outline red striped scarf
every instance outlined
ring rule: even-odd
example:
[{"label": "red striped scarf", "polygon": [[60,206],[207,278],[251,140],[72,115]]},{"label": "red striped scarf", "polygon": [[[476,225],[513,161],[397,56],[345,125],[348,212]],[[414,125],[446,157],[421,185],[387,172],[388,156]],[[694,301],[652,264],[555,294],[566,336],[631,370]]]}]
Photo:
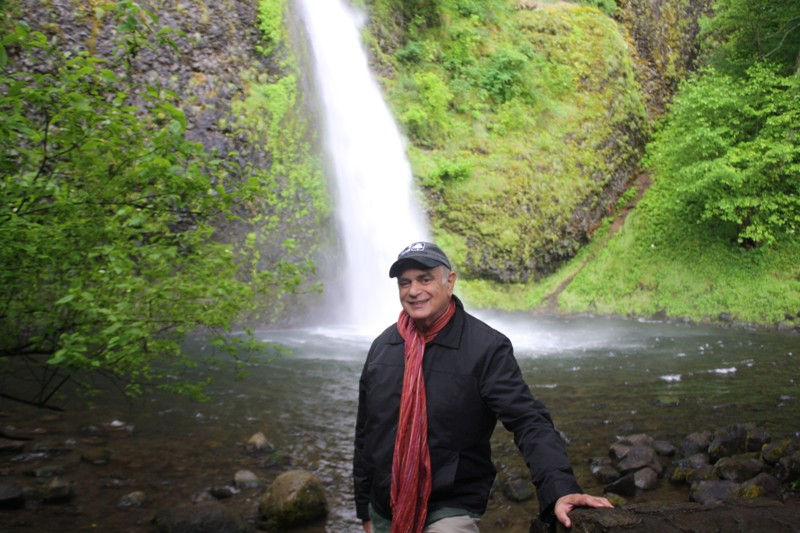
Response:
[{"label": "red striped scarf", "polygon": [[430,455],[427,442],[427,417],[425,384],[422,369],[423,358],[426,344],[434,339],[455,313],[455,302],[451,299],[447,309],[426,332],[420,333],[411,317],[403,310],[397,323],[398,330],[405,342],[405,363],[399,415],[399,421],[393,458],[391,494],[391,501],[393,513],[391,529],[391,533],[420,533],[425,525],[428,501],[431,491],[432,481]]}]

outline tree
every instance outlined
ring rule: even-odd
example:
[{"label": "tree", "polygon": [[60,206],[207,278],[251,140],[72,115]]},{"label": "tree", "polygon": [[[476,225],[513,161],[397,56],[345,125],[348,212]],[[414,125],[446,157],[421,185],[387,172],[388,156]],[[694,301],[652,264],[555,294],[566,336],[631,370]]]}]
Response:
[{"label": "tree", "polygon": [[680,198],[697,207],[698,219],[719,227],[734,226],[736,242],[746,247],[770,244],[783,236],[796,235],[800,226],[800,77],[782,77],[774,65],[759,63],[749,68],[742,79],[708,69],[684,84],[672,105],[669,119],[656,134],[649,152],[649,163],[662,178],[673,181]]},{"label": "tree", "polygon": [[86,52],[71,55],[57,49],[40,33],[7,20],[0,45],[0,353],[6,397],[21,366],[31,371],[42,386],[31,403],[44,406],[65,382],[81,383],[86,373],[123,379],[128,394],[139,394],[148,384],[200,397],[203,383],[163,379],[197,363],[180,350],[185,335],[202,328],[213,333],[218,342],[230,346],[236,341],[229,333],[236,319],[266,282],[288,288],[297,280],[297,269],[288,268],[279,275],[247,268],[258,261],[254,250],[218,241],[215,228],[232,214],[231,206],[246,200],[259,189],[232,162],[210,153],[185,137],[186,121],[175,94],[124,76],[125,59],[142,47],[168,43],[169,30],[157,27],[157,16],[125,0],[105,7],[116,14],[120,62],[111,64]]},{"label": "tree", "polygon": [[719,68],[740,74],[756,61],[768,60],[779,67],[779,72],[784,75],[800,71],[800,7],[796,0],[718,0],[714,5],[714,16],[704,21],[701,37],[705,42],[712,64]]}]

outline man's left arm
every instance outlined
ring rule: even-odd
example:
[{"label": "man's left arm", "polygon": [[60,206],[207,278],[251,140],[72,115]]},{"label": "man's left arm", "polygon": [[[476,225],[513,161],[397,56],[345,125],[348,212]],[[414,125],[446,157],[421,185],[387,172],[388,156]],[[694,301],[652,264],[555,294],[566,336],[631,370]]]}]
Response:
[{"label": "man's left arm", "polygon": [[506,428],[514,434],[514,440],[531,472],[532,478],[536,486],[540,507],[544,514],[555,513],[557,503],[562,497],[566,498],[558,510],[567,509],[564,514],[572,510],[571,504],[593,501],[583,497],[582,491],[574,476],[563,441],[554,426],[548,410],[539,400],[535,399],[523,377],[509,340],[505,339],[494,349],[484,375],[484,391],[492,408]]}]

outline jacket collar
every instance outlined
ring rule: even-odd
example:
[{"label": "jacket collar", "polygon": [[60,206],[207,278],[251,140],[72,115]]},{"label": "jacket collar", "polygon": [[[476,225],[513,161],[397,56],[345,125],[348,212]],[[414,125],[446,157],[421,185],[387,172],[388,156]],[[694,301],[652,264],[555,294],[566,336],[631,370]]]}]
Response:
[{"label": "jacket collar", "polygon": [[[465,319],[465,313],[463,304],[457,296],[453,295],[452,297],[456,305],[456,310],[454,316],[437,335],[431,344],[438,344],[450,348],[458,348]],[[388,341],[389,344],[401,344],[404,342],[395,324]]]}]

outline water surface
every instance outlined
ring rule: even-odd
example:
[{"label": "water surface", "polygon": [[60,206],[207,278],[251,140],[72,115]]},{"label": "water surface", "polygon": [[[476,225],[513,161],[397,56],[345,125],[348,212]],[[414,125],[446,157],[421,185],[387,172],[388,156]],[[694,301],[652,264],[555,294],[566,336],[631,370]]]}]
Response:
[{"label": "water surface", "polygon": [[[68,505],[48,506],[30,503],[25,511],[0,511],[0,531],[40,531],[57,526],[63,531],[100,530],[149,531],[149,520],[159,508],[188,504],[207,488],[229,484],[236,470],[249,469],[267,481],[288,468],[304,468],[319,476],[327,488],[332,510],[327,520],[304,531],[340,533],[361,530],[353,511],[350,472],[358,377],[372,335],[336,328],[260,331],[258,336],[289,349],[289,353],[278,357],[274,351],[255,355],[248,365],[248,378],[237,381],[229,371],[219,370],[210,389],[211,402],[202,404],[171,396],[156,396],[130,403],[110,393],[86,409],[73,402],[66,414],[41,413],[4,401],[0,423],[35,436],[32,446],[65,449],[63,457],[0,457],[0,479],[12,479],[43,464],[62,464],[65,476],[74,483],[74,500]],[[710,430],[736,422],[757,422],[778,436],[800,432],[800,336],[789,334],[587,317],[553,318],[516,314],[482,314],[483,318],[511,337],[523,372],[533,391],[550,409],[557,427],[570,439],[569,453],[582,486],[590,493],[602,494],[586,464],[591,457],[602,456],[619,436],[642,431],[678,444],[682,436],[695,430]],[[534,501],[515,505],[497,493],[482,524],[482,532],[524,532],[536,509]],[[508,433],[499,427],[493,442],[498,465],[521,466]],[[253,520],[261,490],[242,491],[223,502]],[[113,452],[110,464],[98,467],[80,461],[81,451],[94,446],[105,446]],[[277,454],[248,455],[245,443],[255,432],[264,432]],[[143,508],[119,509],[118,498],[139,489],[149,496]],[[683,499],[687,495],[663,481],[660,489],[637,499]],[[202,354],[209,349],[197,344],[193,349]]]}]

